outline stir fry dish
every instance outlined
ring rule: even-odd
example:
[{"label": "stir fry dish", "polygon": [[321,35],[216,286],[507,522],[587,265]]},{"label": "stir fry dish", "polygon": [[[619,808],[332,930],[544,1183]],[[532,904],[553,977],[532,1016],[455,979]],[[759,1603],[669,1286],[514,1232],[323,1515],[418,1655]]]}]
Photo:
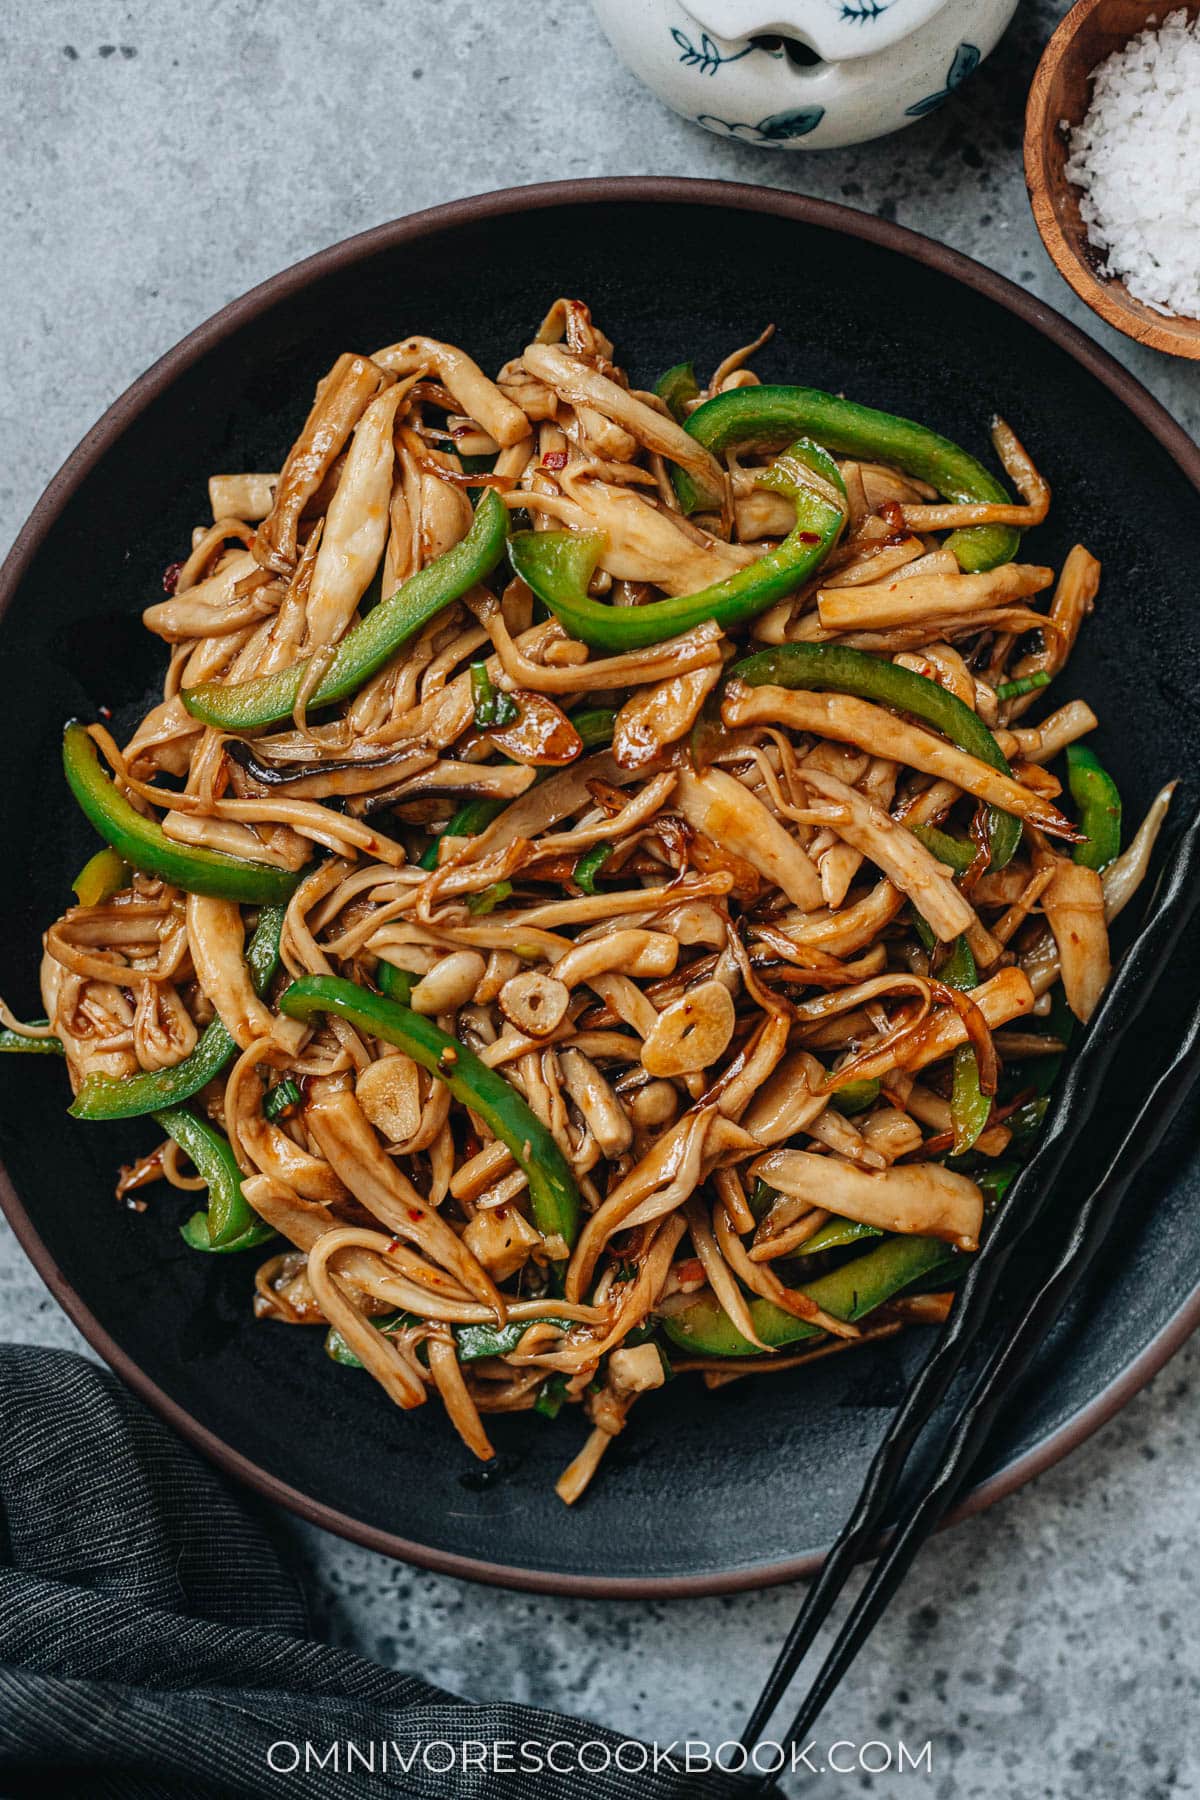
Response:
[{"label": "stir fry dish", "polygon": [[686,362],[639,390],[581,301],[558,300],[527,345],[492,378],[461,348],[423,336],[335,360],[278,472],[213,475],[210,514],[143,619],[169,650],[162,697],[129,734],[99,720],[67,723],[62,748],[66,785],[102,841],[42,942],[43,1021],[21,1022],[1,1003],[4,1050],[62,1055],[78,1121],[147,1119],[146,1155],[121,1172],[117,1195],[141,1210],[151,1182],[202,1197],[181,1232],[197,1253],[258,1252],[252,1305],[265,1330],[314,1327],[334,1364],[367,1370],[403,1410],[437,1395],[474,1456],[492,1458],[489,1414],[582,1407],[587,1429],[557,1491],[576,1501],[640,1395],[693,1371],[712,1389],[945,1319],[957,1280],[1035,1135],[1073,1023],[1087,1021],[1110,975],[1108,925],[1141,883],[1172,792],[1166,787],[1124,849],[1118,790],[1085,741],[1099,722],[1085,701],[1050,695],[1093,605],[1100,565],[1079,545],[1056,571],[1020,558],[1023,532],[1046,518],[1050,489],[1007,423],[992,423],[1000,476],[930,428],[809,387],[762,384],[749,365],[771,332],[728,356],[703,386]]}]

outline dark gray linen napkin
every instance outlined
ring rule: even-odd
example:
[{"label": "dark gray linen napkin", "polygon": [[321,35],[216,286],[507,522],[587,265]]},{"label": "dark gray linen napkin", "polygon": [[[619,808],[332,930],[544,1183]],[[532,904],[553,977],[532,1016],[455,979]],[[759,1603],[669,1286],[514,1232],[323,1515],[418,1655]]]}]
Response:
[{"label": "dark gray linen napkin", "polygon": [[[733,1800],[750,1792],[749,1780],[726,1773],[692,1774],[663,1765],[604,1727],[513,1703],[472,1704],[407,1673],[392,1671],[308,1637],[303,1596],[260,1523],[245,1510],[236,1493],[105,1371],[68,1352],[0,1345],[0,1792],[11,1797],[52,1794],[89,1800],[201,1800],[237,1795],[488,1800]],[[501,1766],[443,1768],[455,1748],[502,1742]],[[568,1769],[520,1767],[558,1743],[553,1759]]]}]

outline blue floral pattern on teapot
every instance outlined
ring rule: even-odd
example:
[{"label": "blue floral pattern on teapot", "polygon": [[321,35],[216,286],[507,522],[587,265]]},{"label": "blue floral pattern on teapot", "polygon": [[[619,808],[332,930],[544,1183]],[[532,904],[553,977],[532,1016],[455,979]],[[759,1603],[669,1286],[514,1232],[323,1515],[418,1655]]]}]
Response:
[{"label": "blue floral pattern on teapot", "polygon": [[867,140],[901,128],[935,109],[977,68],[993,47],[1015,9],[1016,0],[792,0],[773,9],[766,0],[656,0],[592,0],[601,23],[619,55],[669,106],[716,135],[771,148],[829,148]]}]

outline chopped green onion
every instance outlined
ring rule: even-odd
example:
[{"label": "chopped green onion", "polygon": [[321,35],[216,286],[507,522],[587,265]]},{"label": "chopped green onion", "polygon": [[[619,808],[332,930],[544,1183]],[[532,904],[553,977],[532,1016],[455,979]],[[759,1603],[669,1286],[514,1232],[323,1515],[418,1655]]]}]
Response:
[{"label": "chopped green onion", "polygon": [[777,1197],[777,1192],[759,1177],[746,1202],[755,1220],[759,1221],[767,1214]]},{"label": "chopped green onion", "polygon": [[453,1329],[460,1362],[468,1362],[510,1354],[517,1349],[524,1333],[536,1324],[550,1324],[559,1326],[565,1331],[570,1329],[573,1321],[563,1319],[548,1312],[543,1319],[518,1321],[509,1320],[503,1327],[483,1323],[462,1325]]},{"label": "chopped green onion", "polygon": [[555,1373],[546,1379],[540,1387],[534,1401],[533,1410],[541,1416],[556,1420],[567,1397],[567,1386],[566,1377],[561,1373]]},{"label": "chopped green onion", "polygon": [[829,1104],[844,1115],[851,1115],[864,1111],[877,1099],[881,1089],[881,1081],[876,1078],[848,1082],[844,1087],[830,1095]]},{"label": "chopped green onion", "polygon": [[610,842],[596,845],[581,855],[575,864],[572,876],[573,881],[585,894],[594,895],[596,891],[596,879],[601,869],[613,853],[613,846]]},{"label": "chopped green onion", "polygon": [[615,712],[608,708],[585,708],[569,716],[571,724],[580,736],[585,750],[607,747],[611,742],[615,725]]},{"label": "chopped green onion", "polygon": [[644,1320],[627,1331],[621,1342],[621,1347],[632,1348],[649,1341],[653,1338],[658,1327],[658,1322],[654,1314],[650,1314]]},{"label": "chopped green onion", "polygon": [[465,898],[469,913],[476,916],[488,914],[510,897],[513,891],[513,884],[505,879],[493,883],[476,893],[470,894]]},{"label": "chopped green onion", "polygon": [[1011,700],[1049,685],[1050,677],[1046,671],[1038,671],[1031,674],[997,686],[995,692],[997,699],[1004,701]]},{"label": "chopped green onion", "polygon": [[505,809],[510,801],[502,799],[477,798],[467,802],[455,812],[442,832],[435,836],[422,855],[419,865],[423,869],[432,870],[437,868],[440,842],[444,838],[479,835]]},{"label": "chopped green onion", "polygon": [[[363,1366],[357,1355],[337,1328],[331,1327],[326,1335],[324,1348],[330,1359],[344,1366],[358,1368]],[[416,1316],[401,1310],[371,1318],[371,1324],[385,1336],[389,1336],[406,1327],[420,1322]]]},{"label": "chopped green onion", "polygon": [[485,730],[510,725],[520,717],[520,710],[511,694],[504,690],[497,690],[492,682],[485,661],[470,664],[470,678],[476,728]]},{"label": "chopped green onion", "polygon": [[266,1119],[272,1121],[300,1106],[302,1096],[299,1087],[293,1079],[287,1077],[275,1084],[267,1093],[263,1102],[262,1110]]}]

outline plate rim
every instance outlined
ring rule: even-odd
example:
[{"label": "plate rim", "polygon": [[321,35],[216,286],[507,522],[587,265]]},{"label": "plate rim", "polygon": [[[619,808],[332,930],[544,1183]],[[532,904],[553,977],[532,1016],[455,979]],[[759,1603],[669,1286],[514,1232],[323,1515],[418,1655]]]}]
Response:
[{"label": "plate rim", "polygon": [[[0,618],[6,613],[38,550],[72,496],[132,421],[198,359],[238,327],[320,278],[388,249],[516,212],[606,204],[691,205],[761,214],[854,237],[930,268],[999,305],[1047,338],[1109,390],[1153,436],[1200,495],[1200,448],[1149,391],[1105,349],[1049,305],[971,257],[898,223],[823,199],[760,185],[699,178],[641,175],[585,178],[511,187],[468,196],[371,227],[294,263],[223,306],[176,343],[113,401],[52,477],[19,531],[0,569]],[[812,1576],[825,1554],[813,1552],[730,1570],[676,1576],[612,1577],[525,1568],[433,1548],[368,1524],[296,1489],[229,1445],[151,1379],[115,1341],[74,1289],[40,1237],[36,1224],[0,1160],[0,1207],[39,1277],[92,1349],[135,1394],[223,1472],[305,1520],[361,1546],[440,1574],[518,1590],[576,1598],[639,1599],[693,1598],[755,1589]],[[971,1490],[944,1522],[945,1527],[983,1511],[1060,1461],[1120,1411],[1200,1326],[1200,1279],[1189,1295],[1124,1369],[1037,1444]]]}]

